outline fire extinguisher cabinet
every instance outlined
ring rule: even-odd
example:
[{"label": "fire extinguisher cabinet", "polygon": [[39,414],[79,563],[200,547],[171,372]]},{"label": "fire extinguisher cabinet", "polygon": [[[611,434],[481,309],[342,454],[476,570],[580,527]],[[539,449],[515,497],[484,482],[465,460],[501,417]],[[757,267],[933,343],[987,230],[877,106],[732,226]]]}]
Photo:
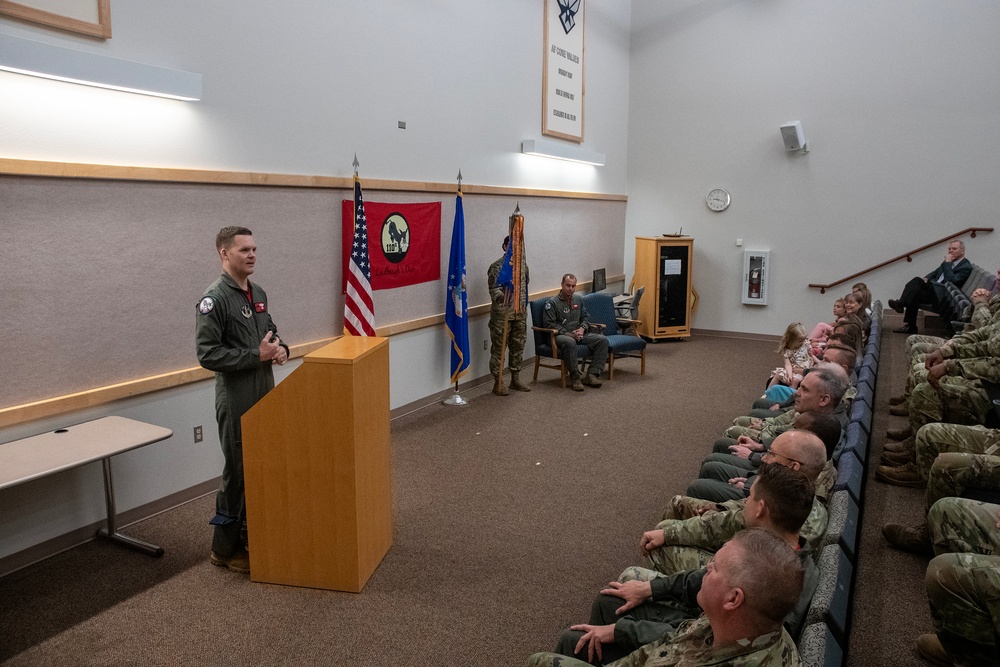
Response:
[{"label": "fire extinguisher cabinet", "polygon": [[742,286],[742,303],[753,305],[767,305],[767,288],[769,272],[769,250],[745,250],[744,255]]},{"label": "fire extinguisher cabinet", "polygon": [[634,279],[635,287],[645,286],[645,293],[639,304],[639,318],[641,322],[637,333],[650,340],[690,337],[691,327],[693,238],[682,236],[666,236],[662,237],[636,237],[635,268]]}]

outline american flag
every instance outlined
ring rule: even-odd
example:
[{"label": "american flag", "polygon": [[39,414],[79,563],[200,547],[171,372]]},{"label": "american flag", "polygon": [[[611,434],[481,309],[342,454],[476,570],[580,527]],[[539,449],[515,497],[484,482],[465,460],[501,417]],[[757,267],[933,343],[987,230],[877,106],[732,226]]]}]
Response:
[{"label": "american flag", "polygon": [[354,181],[354,209],[355,213],[354,230],[345,299],[344,331],[345,335],[365,336],[375,336],[374,317],[374,309],[370,279],[367,226],[360,183],[356,175]]}]

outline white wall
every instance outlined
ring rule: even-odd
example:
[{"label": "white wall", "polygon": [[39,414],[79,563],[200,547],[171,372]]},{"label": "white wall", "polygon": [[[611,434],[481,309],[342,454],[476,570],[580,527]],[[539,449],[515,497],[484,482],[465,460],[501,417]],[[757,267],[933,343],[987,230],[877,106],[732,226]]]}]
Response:
[{"label": "white wall", "polygon": [[542,76],[542,1],[512,0],[496,3],[461,2],[457,0],[275,3],[264,0],[174,1],[130,0],[112,5],[113,38],[105,43],[0,18],[1,33],[204,75],[204,98],[194,103],[168,101],[53,82],[0,72],[0,148],[4,157],[149,166],[349,176],[356,151],[363,177],[451,183],[461,168],[466,183],[618,193],[625,191],[630,7],[629,0],[590,0],[587,10],[585,148],[607,154],[607,166],[598,169],[519,155],[521,139],[540,137]]},{"label": "white wall", "polygon": [[[626,192],[630,1],[591,0],[587,3],[585,148],[607,154],[607,166],[597,168],[519,155],[521,139],[541,137],[542,3],[538,0],[472,3],[457,0],[275,3],[263,0],[174,1],[132,0],[112,3],[113,38],[105,43],[0,17],[0,49],[5,34],[204,75],[204,99],[190,104],[97,89],[0,72],[0,157],[104,164],[348,176],[357,151],[363,178],[452,182],[460,168],[467,184],[617,193]],[[115,458],[119,511],[145,504],[218,476],[222,466],[214,417],[213,383],[209,381],[1,430],[0,443],[112,413],[152,422],[175,430],[172,439]],[[99,463],[0,493],[0,559],[103,518],[105,512]],[[429,396],[448,384],[448,340],[442,327],[405,333],[390,339],[391,405],[395,408]],[[488,336],[485,317],[473,319],[469,338],[477,351]],[[482,352],[474,355],[470,378],[489,373]],[[205,443],[192,443],[191,423],[205,425]]]},{"label": "white wall", "polygon": [[[698,328],[780,334],[788,323],[829,317],[834,297],[807,288],[806,284],[832,282],[958,230],[997,224],[999,199],[993,195],[1000,166],[1000,86],[995,85],[1000,65],[1000,4],[975,0],[870,0],[771,2],[736,0],[634,0],[632,14],[632,53],[630,70],[629,201],[626,229],[626,272],[630,274],[634,256],[633,236],[683,230],[695,237],[694,284],[702,299],[692,325]],[[742,250],[734,244],[739,237],[747,248],[771,250],[770,306],[740,305]],[[909,276],[930,272],[943,258],[944,246],[862,277],[882,300],[895,297]],[[1000,263],[1000,230],[967,241],[969,259],[990,270]],[[778,128],[789,120],[801,120],[810,150],[807,155],[785,153]],[[708,211],[704,198],[716,186],[731,192],[732,206],[722,214]],[[852,281],[833,290],[837,296],[847,292]]]}]

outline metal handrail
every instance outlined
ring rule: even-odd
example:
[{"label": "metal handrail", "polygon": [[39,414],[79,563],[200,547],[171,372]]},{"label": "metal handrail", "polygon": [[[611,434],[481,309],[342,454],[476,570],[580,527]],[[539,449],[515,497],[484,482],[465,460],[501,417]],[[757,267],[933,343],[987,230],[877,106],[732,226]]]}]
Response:
[{"label": "metal handrail", "polygon": [[905,258],[908,262],[912,262],[912,255],[916,254],[944,242],[949,242],[967,233],[970,233],[971,238],[975,238],[978,232],[992,232],[995,228],[975,227],[970,227],[959,232],[952,234],[886,261],[828,284],[809,284],[808,287],[820,289],[820,294],[825,293],[826,289],[833,287],[890,264],[897,261]]}]

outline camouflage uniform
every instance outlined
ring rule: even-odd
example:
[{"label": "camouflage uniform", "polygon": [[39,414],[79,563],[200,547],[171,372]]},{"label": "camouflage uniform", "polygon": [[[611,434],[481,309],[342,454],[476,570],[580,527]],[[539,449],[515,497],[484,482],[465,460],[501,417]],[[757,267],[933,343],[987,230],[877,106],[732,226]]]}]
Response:
[{"label": "camouflage uniform", "polygon": [[990,399],[978,378],[994,381],[1000,380],[1000,356],[993,359],[976,359],[967,361],[977,362],[979,371],[969,370],[973,377],[946,376],[941,379],[937,390],[927,382],[922,382],[914,388],[909,401],[909,420],[912,431],[916,433],[924,426],[933,422],[946,422],[960,424],[979,424],[984,421],[990,407]]},{"label": "camouflage uniform", "polygon": [[968,489],[977,488],[1000,489],[1000,456],[962,453],[942,453],[935,460],[929,471],[926,495],[926,505],[928,510],[939,500],[943,498],[963,496]]},{"label": "camouflage uniform", "polygon": [[[503,261],[503,256],[490,265],[487,273],[488,285],[492,302],[490,314],[489,327],[491,342],[491,352],[489,368],[492,375],[497,378],[502,373],[503,367],[501,352],[505,315],[509,316],[507,343],[509,366],[512,372],[517,373],[521,366],[527,335],[527,308],[515,315],[511,306],[504,307],[504,290],[497,286],[497,280]],[[528,278],[528,267],[524,263],[524,270],[518,296],[522,304],[526,303]]]},{"label": "camouflage uniform", "polygon": [[[664,545],[652,550],[646,559],[653,569],[667,575],[686,570],[692,570],[705,566],[717,550],[738,532],[746,528],[743,508],[745,504],[745,500],[723,503],[724,511],[711,512],[685,519],[667,519],[657,524],[656,528],[663,530]],[[813,506],[800,531],[800,535],[815,553],[826,530],[829,518],[827,510],[821,501],[814,499]],[[677,501],[676,508],[681,508],[681,501]]]},{"label": "camouflage uniform", "polygon": [[924,426],[916,433],[915,444],[916,465],[921,478],[926,481],[932,465],[940,453],[992,454],[1000,449],[1000,430],[988,429],[979,425],[961,425],[946,423],[931,423]]},{"label": "camouflage uniform", "polygon": [[[779,434],[793,427],[794,422],[799,413],[793,409],[768,418],[758,418],[747,416],[741,416],[733,419],[733,426],[728,428],[723,437],[735,439],[742,435],[746,435],[759,442],[763,442],[774,439]],[[857,394],[857,387],[850,384],[832,414],[840,423],[842,431],[846,430],[853,401]],[[720,440],[715,445],[719,446]]]},{"label": "camouflage uniform", "polygon": [[936,501],[928,513],[927,520],[934,549],[937,555],[944,553],[976,553],[986,555],[1000,555],[1000,505],[986,503],[965,498],[947,497]]},{"label": "camouflage uniform", "polygon": [[1000,584],[1000,557],[965,553],[950,553],[935,557],[928,566],[925,582],[932,617],[937,635],[943,647],[956,664],[974,666],[1000,664]]},{"label": "camouflage uniform", "polygon": [[[784,629],[722,645],[715,645],[713,633],[708,618],[703,615],[694,620],[685,622],[676,632],[657,641],[643,646],[627,656],[610,664],[616,667],[669,667],[679,665],[712,665],[737,664],[743,667],[797,667],[802,664],[793,641]],[[553,653],[539,653],[530,656],[527,663],[528,667],[588,667],[589,663],[573,658]]]}]

